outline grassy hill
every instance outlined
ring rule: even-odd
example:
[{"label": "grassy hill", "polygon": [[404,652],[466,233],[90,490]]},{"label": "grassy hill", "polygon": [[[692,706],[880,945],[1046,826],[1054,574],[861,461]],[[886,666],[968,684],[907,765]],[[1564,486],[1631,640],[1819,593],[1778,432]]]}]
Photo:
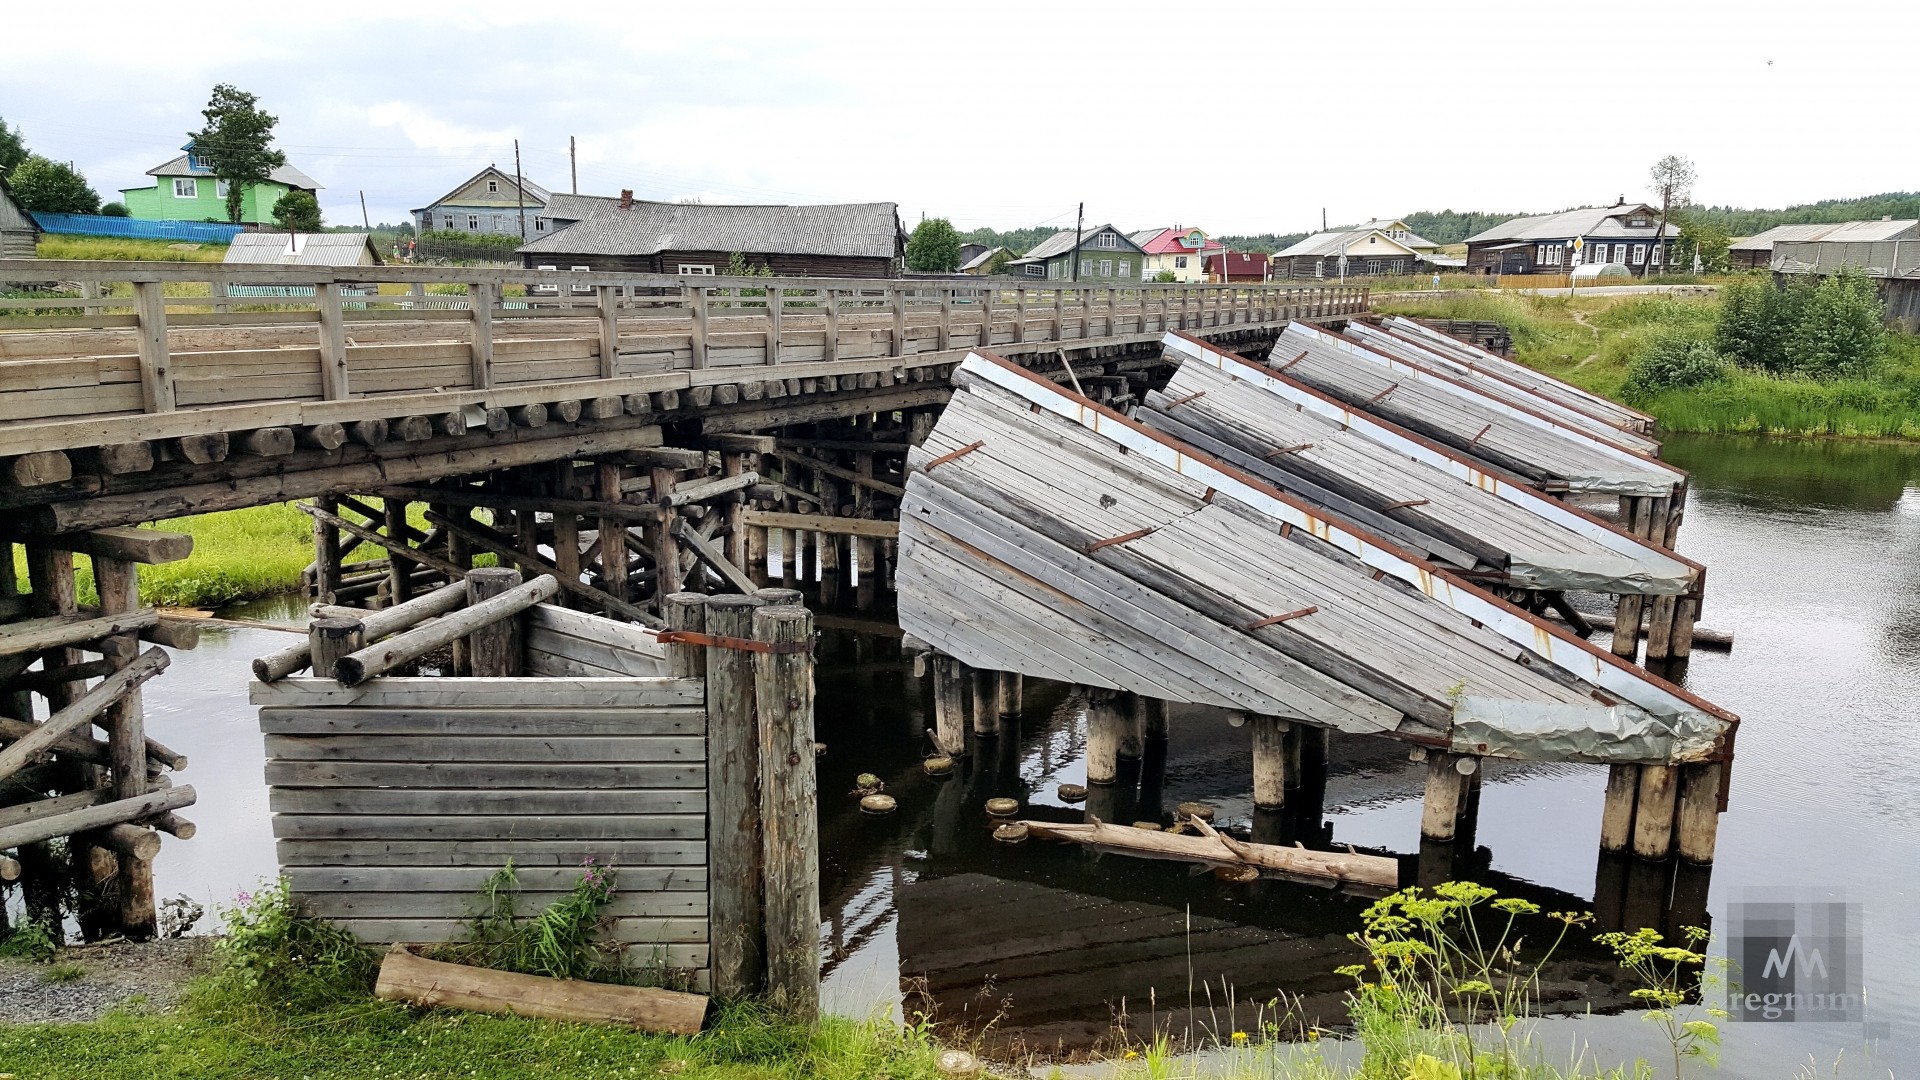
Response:
[{"label": "grassy hill", "polygon": [[218,262],[224,259],[227,249],[225,244],[203,243],[198,244],[173,241],[57,234],[42,234],[36,248],[37,257],[45,259],[136,261]]}]

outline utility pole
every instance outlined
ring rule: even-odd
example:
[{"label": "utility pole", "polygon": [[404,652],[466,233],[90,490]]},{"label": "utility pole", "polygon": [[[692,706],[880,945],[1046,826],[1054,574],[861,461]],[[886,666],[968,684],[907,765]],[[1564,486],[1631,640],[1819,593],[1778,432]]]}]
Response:
[{"label": "utility pole", "polygon": [[1078,267],[1080,259],[1080,249],[1083,237],[1084,211],[1084,202],[1080,202],[1078,206],[1076,218],[1076,239],[1071,257],[1072,263],[1072,280],[1077,283],[1078,279]]},{"label": "utility pole", "polygon": [[371,228],[364,194],[364,190],[359,190],[359,197],[363,215],[363,227],[370,229]]},{"label": "utility pole", "polygon": [[1322,208],[1322,232],[1324,233],[1328,231],[1327,216],[1327,211],[1325,207]]},{"label": "utility pole", "polygon": [[519,143],[516,137],[514,145],[516,200],[518,211],[520,239],[524,245],[527,239],[524,198],[524,187],[521,168],[521,159]]},{"label": "utility pole", "polygon": [[577,149],[575,136],[569,135],[569,148],[571,183],[571,190],[573,194],[578,194],[577,168]]}]

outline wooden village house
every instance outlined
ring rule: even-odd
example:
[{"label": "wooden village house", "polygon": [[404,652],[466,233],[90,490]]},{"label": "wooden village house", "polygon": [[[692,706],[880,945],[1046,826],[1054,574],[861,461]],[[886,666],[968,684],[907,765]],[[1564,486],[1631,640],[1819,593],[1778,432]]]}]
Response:
[{"label": "wooden village house", "polygon": [[903,264],[906,238],[894,203],[792,205],[713,205],[640,201],[625,191],[618,199],[554,195],[544,216],[547,234],[518,249],[527,268],[634,272],[698,276],[724,275],[736,253],[752,269],[764,268],[779,276],[881,278],[897,276]]},{"label": "wooden village house", "polygon": [[1142,280],[1157,280],[1164,274],[1172,274],[1172,280],[1183,283],[1194,283],[1206,280],[1203,262],[1206,258],[1224,251],[1223,245],[1209,238],[1199,229],[1158,228],[1135,233],[1129,238],[1144,251]]},{"label": "wooden village house", "polygon": [[0,258],[35,258],[39,228],[34,220],[14,199],[3,178],[0,178]]},{"label": "wooden village house", "polygon": [[1329,230],[1305,238],[1273,256],[1274,279],[1314,279],[1411,274],[1438,258],[1439,246],[1417,235],[1402,220],[1376,220],[1348,229]]},{"label": "wooden village house", "polygon": [[552,193],[524,178],[517,185],[514,176],[491,164],[428,205],[411,211],[417,228],[422,232],[434,231],[515,236],[533,239],[545,233],[550,225],[545,211]]},{"label": "wooden village house", "polygon": [[1145,252],[1133,239],[1109,223],[1079,231],[1068,229],[1054,234],[1008,266],[1008,272],[1021,277],[1098,283],[1105,282],[1137,283],[1141,278]]},{"label": "wooden village house", "polygon": [[[180,155],[146,172],[157,180],[150,186],[120,189],[121,199],[131,218],[143,220],[210,221],[228,222],[227,181],[219,180],[196,153],[190,140]],[[322,185],[289,164],[272,170],[268,182],[250,186],[242,193],[241,224],[265,225],[273,222],[273,208],[280,198],[295,189],[317,194]]]},{"label": "wooden village house", "polygon": [[1269,254],[1257,252],[1222,252],[1205,258],[1205,281],[1212,283],[1257,283],[1267,281],[1270,268]]},{"label": "wooden village house", "polygon": [[1770,268],[1778,245],[1785,243],[1879,243],[1920,241],[1920,220],[1898,220],[1883,216],[1881,220],[1830,223],[1792,224],[1779,226],[1730,244],[1729,251],[1730,267],[1738,271]]},{"label": "wooden village house", "polygon": [[[1660,224],[1658,210],[1644,203],[1630,204],[1622,201],[1608,207],[1589,207],[1512,219],[1468,238],[1467,271],[1484,274],[1570,273],[1576,263],[1624,265],[1634,277],[1659,272],[1672,265],[1672,250],[1679,233],[1678,226]],[[1577,253],[1573,241],[1582,241]]]}]

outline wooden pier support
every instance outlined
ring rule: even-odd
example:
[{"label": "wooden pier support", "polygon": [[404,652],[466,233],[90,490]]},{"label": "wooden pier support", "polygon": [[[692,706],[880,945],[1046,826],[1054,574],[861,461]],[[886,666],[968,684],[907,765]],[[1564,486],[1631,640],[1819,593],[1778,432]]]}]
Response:
[{"label": "wooden pier support", "polygon": [[1613,855],[1630,851],[1643,860],[1665,860],[1677,850],[1685,861],[1708,865],[1713,859],[1728,762],[1712,762],[1674,766],[1652,764],[1611,766],[1602,818],[1601,851]]},{"label": "wooden pier support", "polygon": [[1677,852],[1684,861],[1699,864],[1710,864],[1714,859],[1721,798],[1727,765],[1723,763],[1705,763],[1680,766],[1680,773],[1675,827]]},{"label": "wooden pier support", "polygon": [[1021,716],[1023,705],[1023,677],[1019,672],[997,672],[995,703],[996,710],[1003,723],[1010,721],[1017,721]]},{"label": "wooden pier support", "polygon": [[936,750],[951,757],[966,753],[966,697],[969,691],[963,665],[954,657],[938,655],[931,658],[933,685],[935,728],[934,739]]},{"label": "wooden pier support", "polygon": [[1103,688],[1086,688],[1087,739],[1087,780],[1090,785],[1112,785],[1117,781],[1120,743],[1131,720],[1120,711],[1119,692]]},{"label": "wooden pier support", "polygon": [[966,672],[970,696],[970,709],[973,731],[977,737],[996,737],[1000,731],[1000,713],[997,694],[998,684],[998,672],[967,668]]},{"label": "wooden pier support", "polygon": [[1640,766],[1633,764],[1612,764],[1609,768],[1601,826],[1601,848],[1603,852],[1615,854],[1627,851],[1632,841],[1634,811],[1638,791]]},{"label": "wooden pier support", "polygon": [[1435,749],[1427,751],[1427,775],[1423,805],[1421,834],[1424,840],[1454,841],[1467,808],[1470,774],[1478,769],[1478,760],[1472,757]]},{"label": "wooden pier support", "polygon": [[1129,692],[1123,692],[1118,697],[1114,707],[1120,718],[1120,731],[1117,753],[1119,758],[1134,760],[1141,758],[1144,752],[1144,709],[1140,696]]},{"label": "wooden pier support", "polygon": [[1287,738],[1293,726],[1277,716],[1255,715],[1250,717],[1248,724],[1251,733],[1253,778],[1253,802],[1257,809],[1276,810],[1284,806],[1287,784]]},{"label": "wooden pier support", "polygon": [[820,925],[819,866],[814,718],[814,672],[810,652],[814,617],[799,606],[764,606],[753,612],[754,639],[773,648],[754,654],[756,704],[760,725],[761,820],[766,889],[767,989],[771,1005],[801,1023],[811,1023],[818,1017],[820,959],[818,942]]},{"label": "wooden pier support", "polygon": [[[759,734],[753,652],[711,644],[705,650],[708,708],[707,765],[708,815],[708,865],[729,867],[729,873],[711,876],[708,883],[712,988],[715,995],[727,1000],[757,992],[765,977],[765,899],[761,892],[764,869],[759,830],[760,796]],[[724,594],[706,599],[705,631],[718,638],[750,639],[754,636],[753,615],[764,604],[758,597]]]}]

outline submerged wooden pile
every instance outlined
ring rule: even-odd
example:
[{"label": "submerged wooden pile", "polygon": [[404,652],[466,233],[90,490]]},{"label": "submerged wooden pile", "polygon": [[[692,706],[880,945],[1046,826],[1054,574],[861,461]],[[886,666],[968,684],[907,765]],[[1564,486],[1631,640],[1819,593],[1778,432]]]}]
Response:
[{"label": "submerged wooden pile", "polygon": [[[167,669],[169,653],[142,642],[192,649],[198,632],[191,624],[164,618],[138,601],[137,566],[186,558],[193,540],[186,535],[134,529],[108,529],[39,539],[26,545],[31,590],[15,579],[14,545],[0,542],[0,884],[18,881],[28,918],[62,937],[65,918],[73,917],[88,941],[115,934],[143,940],[158,930],[151,865],[161,846],[160,833],[191,839],[196,827],[175,813],[196,801],[192,786],[174,786],[170,773],[186,768],[186,758],[146,735],[140,687]],[[99,607],[82,610],[77,601],[74,554],[90,557]],[[6,904],[0,901],[0,930],[5,928]]]}]

